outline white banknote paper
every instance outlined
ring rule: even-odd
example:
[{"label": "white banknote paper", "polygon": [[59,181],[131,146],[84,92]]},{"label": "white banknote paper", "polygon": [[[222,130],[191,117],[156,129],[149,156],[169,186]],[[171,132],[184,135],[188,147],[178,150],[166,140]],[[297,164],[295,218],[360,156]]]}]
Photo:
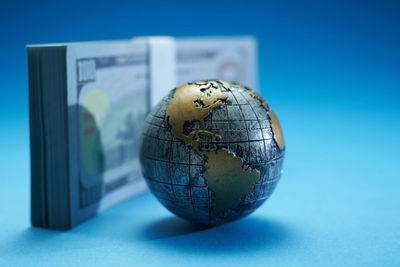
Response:
[{"label": "white banknote paper", "polygon": [[148,37],[144,38],[134,38],[133,42],[144,42],[149,45],[151,53],[150,65],[151,71],[151,106],[156,105],[167,92],[173,88],[189,81],[215,79],[240,82],[254,90],[258,91],[257,52],[257,42],[255,38],[251,37],[207,37],[185,38],[157,37]]},{"label": "white banknote paper", "polygon": [[145,184],[141,176],[138,158],[141,126],[149,109],[148,53],[146,45],[121,42],[112,45],[105,43],[71,46],[67,49],[68,86],[69,126],[70,140],[77,143],[71,144],[70,157],[71,166],[70,175],[76,175],[80,179],[71,179],[71,186],[78,188],[79,196],[71,199],[71,206],[75,207],[77,221],[82,217],[90,216],[94,209],[98,212],[128,197],[145,189]]}]

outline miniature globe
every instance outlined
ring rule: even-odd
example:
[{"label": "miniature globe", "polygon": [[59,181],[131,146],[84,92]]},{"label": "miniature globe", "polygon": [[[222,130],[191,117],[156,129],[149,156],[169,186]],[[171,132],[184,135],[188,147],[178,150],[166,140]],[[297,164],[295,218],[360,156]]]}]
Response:
[{"label": "miniature globe", "polygon": [[218,81],[201,81],[186,83],[174,89],[156,105],[148,116],[143,131],[140,158],[143,175],[149,187],[159,201],[174,214],[191,221],[211,225],[216,225],[235,220],[251,213],[270,197],[281,176],[285,147],[280,125],[276,116],[265,101],[254,91],[238,83]]}]

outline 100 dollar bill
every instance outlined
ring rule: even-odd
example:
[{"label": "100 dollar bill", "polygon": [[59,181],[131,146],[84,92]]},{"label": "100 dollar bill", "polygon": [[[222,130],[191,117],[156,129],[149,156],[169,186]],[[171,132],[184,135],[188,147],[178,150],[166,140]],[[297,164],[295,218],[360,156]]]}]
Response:
[{"label": "100 dollar bill", "polygon": [[145,185],[141,175],[138,156],[140,137],[142,126],[149,109],[148,59],[146,45],[125,42],[109,44],[91,44],[68,47],[67,57],[68,77],[69,134],[71,142],[70,155],[71,169],[72,178],[71,182],[72,190],[78,192],[71,200],[72,218],[79,221],[112,205],[144,189]]}]

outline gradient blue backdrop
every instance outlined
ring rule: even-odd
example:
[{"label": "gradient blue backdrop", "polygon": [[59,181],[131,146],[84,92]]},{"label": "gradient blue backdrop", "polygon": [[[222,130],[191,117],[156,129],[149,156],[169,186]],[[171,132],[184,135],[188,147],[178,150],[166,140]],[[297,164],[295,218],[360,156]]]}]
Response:
[{"label": "gradient blue backdrop", "polygon": [[[90,264],[153,265],[249,265],[264,266],[291,265],[308,266],[312,265],[335,266],[355,265],[400,266],[400,140],[400,2],[396,1],[220,1],[95,1],[4,1],[0,3],[0,180],[0,265],[86,265]],[[29,221],[29,149],[27,83],[25,44],[129,38],[140,35],[163,35],[184,36],[207,35],[243,35],[256,35],[259,41],[260,86],[262,95],[278,114],[285,134],[287,153],[284,176],[272,198],[254,214],[240,221],[210,229],[194,226],[172,216],[148,193],[123,203],[71,231],[59,232],[31,228]]]}]

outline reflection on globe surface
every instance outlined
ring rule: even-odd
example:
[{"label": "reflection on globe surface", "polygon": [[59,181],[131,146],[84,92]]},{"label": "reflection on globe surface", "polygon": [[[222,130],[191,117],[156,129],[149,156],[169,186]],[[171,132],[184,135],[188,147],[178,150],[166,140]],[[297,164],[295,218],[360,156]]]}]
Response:
[{"label": "reflection on globe surface", "polygon": [[266,102],[254,91],[238,83],[230,83],[222,81],[199,81],[184,84],[176,88],[160,101],[147,118],[143,133],[141,152],[141,164],[143,174],[151,190],[160,202],[173,213],[188,220],[210,225],[221,224],[248,215],[261,205],[272,193],[281,176],[285,147],[279,121]]}]

